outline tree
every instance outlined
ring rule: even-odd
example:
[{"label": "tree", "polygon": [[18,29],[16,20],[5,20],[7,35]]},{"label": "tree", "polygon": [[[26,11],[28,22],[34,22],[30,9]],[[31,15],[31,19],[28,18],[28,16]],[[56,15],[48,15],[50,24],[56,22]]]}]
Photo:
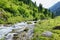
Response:
[{"label": "tree", "polygon": [[20,0],[18,1],[22,1],[27,4],[30,4],[31,0]]},{"label": "tree", "polygon": [[42,8],[42,4],[40,4],[39,3],[38,12],[42,12],[43,6]]},{"label": "tree", "polygon": [[54,18],[55,16],[53,12],[51,17]]},{"label": "tree", "polygon": [[36,7],[36,0],[35,3],[32,4]]},{"label": "tree", "polygon": [[46,8],[44,12],[43,12],[46,17],[48,13],[48,10]]}]

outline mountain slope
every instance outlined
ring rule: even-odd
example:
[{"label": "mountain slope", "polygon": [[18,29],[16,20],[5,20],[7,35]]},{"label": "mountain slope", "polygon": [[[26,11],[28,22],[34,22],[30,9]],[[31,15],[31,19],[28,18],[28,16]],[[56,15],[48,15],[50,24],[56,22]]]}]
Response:
[{"label": "mountain slope", "polygon": [[[39,19],[51,18],[52,13],[50,11],[46,9],[41,7],[41,4],[40,7],[38,7],[36,6],[36,3],[33,3],[31,0],[0,0],[0,24],[13,24],[13,23],[21,22],[21,21],[28,21],[28,20],[38,20]],[[38,12],[38,9],[41,9],[41,10],[39,10],[39,12]],[[41,8],[42,8],[42,9]]]},{"label": "mountain slope", "polygon": [[60,2],[58,2],[51,7],[50,8],[51,11],[55,13],[55,16],[59,16],[60,14]]}]

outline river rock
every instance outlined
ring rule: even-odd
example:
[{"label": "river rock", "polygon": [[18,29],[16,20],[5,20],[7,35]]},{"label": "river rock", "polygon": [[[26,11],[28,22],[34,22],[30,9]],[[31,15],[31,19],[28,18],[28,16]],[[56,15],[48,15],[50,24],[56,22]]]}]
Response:
[{"label": "river rock", "polygon": [[14,35],[17,35],[17,33],[9,33],[5,38],[5,40],[13,40]]},{"label": "river rock", "polygon": [[49,37],[51,37],[53,33],[49,31],[46,31],[42,33],[42,36]]}]

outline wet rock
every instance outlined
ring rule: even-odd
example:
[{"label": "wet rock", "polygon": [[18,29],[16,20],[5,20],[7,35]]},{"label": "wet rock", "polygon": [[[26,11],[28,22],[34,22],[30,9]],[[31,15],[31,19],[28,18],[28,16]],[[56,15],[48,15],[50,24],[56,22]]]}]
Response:
[{"label": "wet rock", "polygon": [[18,34],[16,33],[9,33],[5,38],[5,40],[14,40],[12,38],[16,35]]},{"label": "wet rock", "polygon": [[42,33],[42,36],[49,37],[51,37],[53,33],[49,31],[46,31]]},{"label": "wet rock", "polygon": [[56,30],[60,30],[60,26],[56,26],[52,29]]},{"label": "wet rock", "polygon": [[23,30],[26,32],[29,30],[27,27]]}]

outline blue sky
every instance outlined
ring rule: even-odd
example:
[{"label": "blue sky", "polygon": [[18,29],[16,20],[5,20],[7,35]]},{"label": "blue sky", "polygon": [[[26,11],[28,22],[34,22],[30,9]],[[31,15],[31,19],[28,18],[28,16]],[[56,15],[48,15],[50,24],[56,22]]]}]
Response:
[{"label": "blue sky", "polygon": [[59,1],[60,1],[60,0],[32,0],[33,2],[37,1],[36,2],[38,6],[40,2],[43,6],[43,7],[48,8],[50,7]]}]

